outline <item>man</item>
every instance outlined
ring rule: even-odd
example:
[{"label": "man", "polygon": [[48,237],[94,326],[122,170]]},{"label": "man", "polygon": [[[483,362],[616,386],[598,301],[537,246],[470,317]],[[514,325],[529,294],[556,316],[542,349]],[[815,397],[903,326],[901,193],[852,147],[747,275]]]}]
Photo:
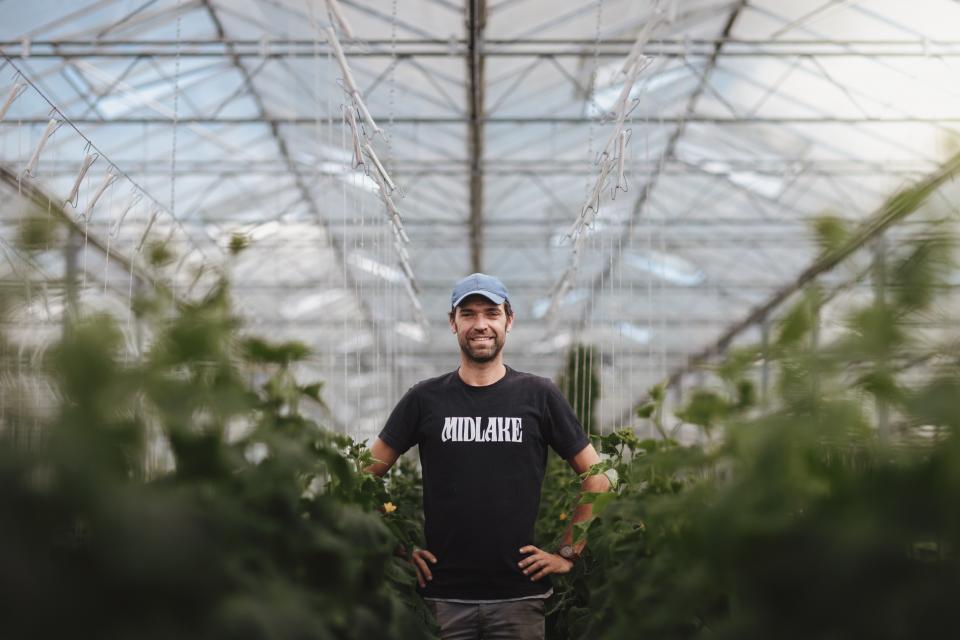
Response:
[{"label": "man", "polygon": [[[411,559],[416,570],[421,594],[437,618],[443,639],[525,640],[544,637],[544,601],[553,592],[548,575],[570,572],[586,541],[572,545],[572,522],[556,552],[537,548],[532,544],[549,444],[580,475],[600,460],[569,404],[551,381],[504,366],[502,350],[515,319],[506,288],[497,278],[476,272],[456,284],[451,295],[450,328],[457,337],[461,352],[459,370],[416,384],[400,400],[371,449],[376,462],[367,469],[382,476],[403,452],[418,444],[423,476],[427,549],[414,550]],[[596,475],[583,480],[582,491],[601,492],[610,488],[606,476]],[[591,505],[580,505],[571,522],[589,519]]]}]

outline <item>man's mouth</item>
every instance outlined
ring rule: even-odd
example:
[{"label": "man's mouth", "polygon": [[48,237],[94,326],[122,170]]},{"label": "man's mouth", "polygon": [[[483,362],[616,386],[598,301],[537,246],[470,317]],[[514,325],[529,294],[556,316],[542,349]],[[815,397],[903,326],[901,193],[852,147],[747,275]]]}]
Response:
[{"label": "man's mouth", "polygon": [[493,336],[481,336],[479,337],[474,337],[470,339],[470,342],[475,343],[484,343],[493,341]]}]

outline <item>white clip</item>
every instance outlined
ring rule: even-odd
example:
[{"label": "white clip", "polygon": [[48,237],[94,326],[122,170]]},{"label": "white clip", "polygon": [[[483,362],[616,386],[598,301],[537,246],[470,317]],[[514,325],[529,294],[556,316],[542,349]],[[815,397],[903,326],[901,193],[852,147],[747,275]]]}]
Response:
[{"label": "white clip", "polygon": [[354,157],[353,164],[354,169],[364,166],[363,153],[362,155],[360,136],[353,108],[351,107],[344,107],[344,117],[346,122],[351,130]]},{"label": "white clip", "polygon": [[351,96],[362,116],[364,120],[371,129],[371,135],[381,135],[382,137],[386,137],[384,131],[377,125],[369,111],[360,93],[356,88],[351,91]]},{"label": "white clip", "polygon": [[398,241],[409,244],[410,240],[403,228],[402,219],[399,211],[392,198],[387,192],[387,187],[378,171],[371,174],[372,179],[377,183],[378,189],[387,211],[387,215]]},{"label": "white clip", "polygon": [[64,202],[64,206],[70,204],[75,210],[77,207],[79,190],[83,180],[92,164],[98,159],[100,154],[97,152],[88,152],[83,160],[79,171],[69,195]]},{"label": "white clip", "polygon": [[602,164],[600,173],[595,183],[590,196],[582,207],[580,215],[568,235],[569,237],[574,238],[582,234],[583,228],[591,228],[600,210],[600,203],[603,190],[606,184],[609,173],[612,169],[612,163],[608,158]]},{"label": "white clip", "polygon": [[268,57],[270,53],[270,44],[268,39],[266,35],[262,35],[260,39],[259,44],[259,54],[260,58],[264,59]]},{"label": "white clip", "polygon": [[110,167],[105,175],[98,188],[90,200],[84,213],[79,216],[87,225],[90,222],[94,208],[102,195],[117,179],[118,175],[113,172],[113,167]]},{"label": "white clip", "polygon": [[135,251],[136,253],[140,253],[151,230],[158,216],[162,212],[158,207],[152,212],[145,229],[141,236]]},{"label": "white clip", "polygon": [[611,199],[615,199],[618,190],[625,192],[629,191],[625,174],[625,167],[626,147],[630,132],[629,130],[622,130],[619,135],[617,157],[618,171],[617,180],[611,192]]},{"label": "white clip", "polygon": [[114,237],[118,234],[120,227],[128,213],[141,201],[142,197],[141,193],[135,193],[134,197],[130,200],[122,212],[117,218],[111,227],[109,234],[110,236]]},{"label": "white clip", "polygon": [[25,176],[35,177],[34,171],[35,171],[42,151],[47,141],[59,127],[62,122],[52,117],[49,121],[44,132],[39,141],[22,175]]},{"label": "white clip", "polygon": [[392,224],[390,224],[398,241],[403,244],[409,244],[410,240],[403,227],[402,219],[398,210],[390,197],[386,195],[386,203],[388,210],[388,215]]},{"label": "white clip", "polygon": [[0,110],[0,120],[2,120],[6,115],[8,111],[17,98],[25,91],[28,85],[24,82],[15,82],[11,89],[5,102]]},{"label": "white clip", "polygon": [[395,185],[368,142],[363,142],[363,149],[369,159],[374,163],[375,167],[383,179],[384,182],[389,189],[391,193],[397,190]]},{"label": "white clip", "polygon": [[30,36],[24,36],[21,41],[21,58],[25,59],[30,57],[31,51],[31,46],[32,42]]},{"label": "white clip", "polygon": [[344,77],[343,80],[346,85],[346,91],[351,97],[355,103],[362,117],[372,131],[371,135],[379,134],[383,137],[384,133],[376,124],[365,104],[351,72],[339,41],[334,31],[331,27],[327,27],[326,30],[328,40],[334,50],[335,55]]}]

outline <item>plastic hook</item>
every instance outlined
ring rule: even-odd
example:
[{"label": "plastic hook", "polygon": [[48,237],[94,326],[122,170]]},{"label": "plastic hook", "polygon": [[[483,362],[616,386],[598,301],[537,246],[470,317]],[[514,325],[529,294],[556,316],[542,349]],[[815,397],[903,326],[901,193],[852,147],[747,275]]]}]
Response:
[{"label": "plastic hook", "polygon": [[84,159],[81,164],[79,171],[69,195],[63,205],[69,204],[75,209],[77,208],[79,191],[83,180],[91,166],[100,156],[99,152],[90,152],[90,145],[88,145]]}]

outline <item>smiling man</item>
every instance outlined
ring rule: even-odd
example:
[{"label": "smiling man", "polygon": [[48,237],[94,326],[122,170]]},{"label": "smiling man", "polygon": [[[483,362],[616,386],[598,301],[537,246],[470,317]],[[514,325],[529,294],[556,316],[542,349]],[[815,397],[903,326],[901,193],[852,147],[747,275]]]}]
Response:
[{"label": "smiling man", "polygon": [[[424,483],[423,501],[427,549],[414,550],[410,559],[416,569],[420,591],[436,617],[444,639],[526,640],[544,638],[544,600],[553,593],[548,575],[569,572],[586,542],[572,545],[572,523],[590,518],[590,504],[578,507],[558,550],[536,548],[533,538],[549,446],[567,461],[578,475],[600,460],[569,404],[552,381],[505,366],[502,352],[515,318],[506,287],[495,277],[476,272],[454,285],[448,322],[460,346],[460,366],[456,371],[415,384],[400,400],[371,449],[376,462],[368,470],[382,476],[403,452],[418,444]],[[605,475],[587,477],[582,484],[583,491],[602,492],[610,487]]]}]

